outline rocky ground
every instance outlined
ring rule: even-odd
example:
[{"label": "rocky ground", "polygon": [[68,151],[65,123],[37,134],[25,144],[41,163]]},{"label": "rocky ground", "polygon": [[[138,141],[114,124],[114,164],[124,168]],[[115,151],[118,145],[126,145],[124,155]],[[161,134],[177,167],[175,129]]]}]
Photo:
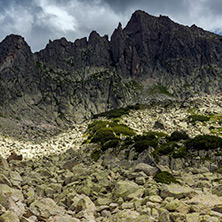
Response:
[{"label": "rocky ground", "polygon": [[[100,221],[120,222],[124,221],[151,222],[159,221],[164,222],[213,222],[222,221],[222,191],[221,148],[210,150],[190,150],[188,155],[177,158],[170,154],[163,155],[162,152],[158,157],[158,161],[152,154],[155,149],[151,146],[139,153],[135,152],[134,144],[123,149],[127,139],[125,135],[120,135],[121,143],[118,152],[112,147],[101,152],[101,144],[90,142],[87,127],[94,120],[90,120],[82,124],[76,125],[64,132],[47,138],[36,140],[30,132],[24,133],[28,139],[31,134],[30,141],[17,137],[11,137],[1,134],[0,139],[0,151],[1,155],[0,168],[0,221],[26,222],[43,221],[60,222],[83,221],[87,222]],[[192,138],[197,135],[208,134],[220,136],[222,114],[221,116],[222,102],[221,97],[206,97],[202,98],[194,98],[183,103],[156,104],[130,113],[117,120],[129,126],[138,134],[142,134],[147,131],[156,131],[165,133],[169,135],[176,130],[183,130]],[[208,117],[207,121],[192,121],[189,117],[194,114]],[[174,143],[180,148],[185,144],[184,139]],[[167,138],[158,138],[159,145],[164,144]],[[170,174],[173,180],[166,180]],[[93,155],[99,150],[99,156]],[[159,181],[157,175],[163,175]]]}]

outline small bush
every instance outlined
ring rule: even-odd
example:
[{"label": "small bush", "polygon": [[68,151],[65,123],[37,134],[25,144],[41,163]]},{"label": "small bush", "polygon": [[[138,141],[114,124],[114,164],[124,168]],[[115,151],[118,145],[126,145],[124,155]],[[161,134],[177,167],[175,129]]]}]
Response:
[{"label": "small bush", "polygon": [[140,153],[144,151],[146,149],[151,146],[152,147],[156,147],[158,145],[158,141],[155,139],[151,140],[142,140],[136,141],[134,145],[136,152]]},{"label": "small bush", "polygon": [[97,162],[100,157],[101,155],[101,150],[96,150],[92,152],[91,155],[91,159],[96,162],[96,160]]},{"label": "small bush", "polygon": [[110,148],[114,148],[118,146],[120,141],[117,139],[113,139],[115,140],[111,140],[102,145],[102,146],[101,150],[104,151]]},{"label": "small bush", "polygon": [[189,139],[189,137],[187,133],[183,131],[174,131],[168,139],[170,141],[176,141],[185,140]]},{"label": "small bush", "polygon": [[94,133],[98,130],[102,128],[104,128],[110,123],[107,121],[103,121],[99,120],[101,121],[94,121],[93,123],[89,124],[88,128],[91,133]]},{"label": "small bush", "polygon": [[209,119],[211,118],[206,116],[200,115],[198,115],[194,114],[196,115],[191,115],[187,118],[193,123],[195,123],[197,121],[203,122],[211,120]]},{"label": "small bush", "polygon": [[208,150],[215,149],[219,147],[222,147],[222,138],[216,136],[210,135],[199,135],[195,137],[194,138],[189,140],[186,144],[186,145],[188,149],[203,150]]},{"label": "small bush", "polygon": [[109,111],[94,115],[93,118],[103,117],[107,117],[109,119],[114,118],[118,118],[122,116],[123,115],[127,114],[132,110],[137,110],[143,107],[141,106],[143,105],[137,104],[135,105],[131,105],[124,108],[122,108],[110,110]]},{"label": "small bush", "polygon": [[112,130],[117,134],[115,135],[119,135],[122,134],[127,136],[131,136],[135,135],[135,132],[129,127],[123,124],[120,124],[113,122],[111,124],[110,122],[110,127],[112,127]]},{"label": "small bush", "polygon": [[176,159],[177,158],[185,158],[188,154],[187,148],[185,147],[181,147],[177,150],[174,150],[173,155],[172,153],[172,157]]},{"label": "small bush", "polygon": [[172,183],[178,183],[178,182],[174,176],[170,173],[166,171],[161,171],[163,172],[159,172],[154,176],[154,180],[159,183],[169,184]]},{"label": "small bush", "polygon": [[153,140],[157,138],[155,134],[149,132],[147,133],[146,133],[142,135],[138,135],[134,137],[134,139],[137,143],[137,141],[146,140]]},{"label": "small bush", "polygon": [[157,149],[159,154],[163,155],[167,155],[173,152],[176,146],[176,143],[174,142],[170,142],[163,144]]},{"label": "small bush", "polygon": [[91,142],[96,143],[102,143],[102,144],[110,140],[112,140],[116,138],[116,136],[114,134],[112,129],[110,128],[104,127],[106,128],[102,128],[96,131],[98,132],[94,133],[96,134],[92,136]]}]

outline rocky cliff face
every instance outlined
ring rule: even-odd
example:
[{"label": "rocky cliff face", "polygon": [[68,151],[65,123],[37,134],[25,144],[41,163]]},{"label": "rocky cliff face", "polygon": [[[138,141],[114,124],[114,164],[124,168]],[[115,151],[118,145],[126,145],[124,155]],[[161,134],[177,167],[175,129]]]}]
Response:
[{"label": "rocky cliff face", "polygon": [[97,32],[93,31],[88,38],[79,39],[74,42],[68,42],[65,38],[49,42],[45,49],[33,54],[27,44],[22,37],[14,35],[7,36],[0,44],[0,111],[3,116],[10,116],[19,119],[35,121],[39,124],[52,123],[56,125],[66,122],[79,121],[92,115],[110,109],[134,103],[147,103],[151,98],[165,99],[186,98],[190,96],[216,93],[221,91],[220,81],[222,76],[222,37],[203,30],[194,25],[190,27],[180,25],[175,23],[165,16],[155,17],[141,11],[136,11],[124,29],[120,23],[109,41],[107,36],[101,37]]}]

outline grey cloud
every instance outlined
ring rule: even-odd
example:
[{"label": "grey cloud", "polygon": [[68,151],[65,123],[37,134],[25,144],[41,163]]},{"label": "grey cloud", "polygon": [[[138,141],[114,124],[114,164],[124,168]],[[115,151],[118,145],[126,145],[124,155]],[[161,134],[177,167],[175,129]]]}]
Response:
[{"label": "grey cloud", "polygon": [[111,0],[0,0],[0,24],[1,28],[0,41],[8,34],[13,33],[23,35],[34,51],[44,48],[50,38],[52,40],[65,36],[68,40],[73,41],[77,38],[88,36],[92,30],[96,30],[102,35],[107,34],[111,35],[113,31],[117,26],[121,21],[124,27],[135,10],[140,9],[146,11],[150,14],[158,16],[159,14],[166,15],[177,22],[188,25],[194,24],[201,26],[206,29],[215,31],[216,30],[222,31],[222,17],[221,13],[222,9],[222,5],[221,0],[207,0],[203,1],[185,0]]}]

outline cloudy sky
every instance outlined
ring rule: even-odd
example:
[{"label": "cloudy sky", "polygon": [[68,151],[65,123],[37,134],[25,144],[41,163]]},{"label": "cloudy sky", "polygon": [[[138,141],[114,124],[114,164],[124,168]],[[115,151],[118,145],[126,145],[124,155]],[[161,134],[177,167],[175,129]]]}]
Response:
[{"label": "cloudy sky", "polygon": [[22,35],[31,47],[33,51],[37,51],[45,47],[48,41],[64,37],[71,41],[88,35],[92,30],[96,30],[101,35],[107,34],[110,36],[120,21],[125,26],[131,15],[136,9],[141,9],[153,15],[167,15],[173,20],[182,24],[189,25],[195,24],[207,30],[222,33],[222,0],[0,0],[0,25],[1,29],[0,36],[0,41],[4,39],[6,35],[13,33]]}]

